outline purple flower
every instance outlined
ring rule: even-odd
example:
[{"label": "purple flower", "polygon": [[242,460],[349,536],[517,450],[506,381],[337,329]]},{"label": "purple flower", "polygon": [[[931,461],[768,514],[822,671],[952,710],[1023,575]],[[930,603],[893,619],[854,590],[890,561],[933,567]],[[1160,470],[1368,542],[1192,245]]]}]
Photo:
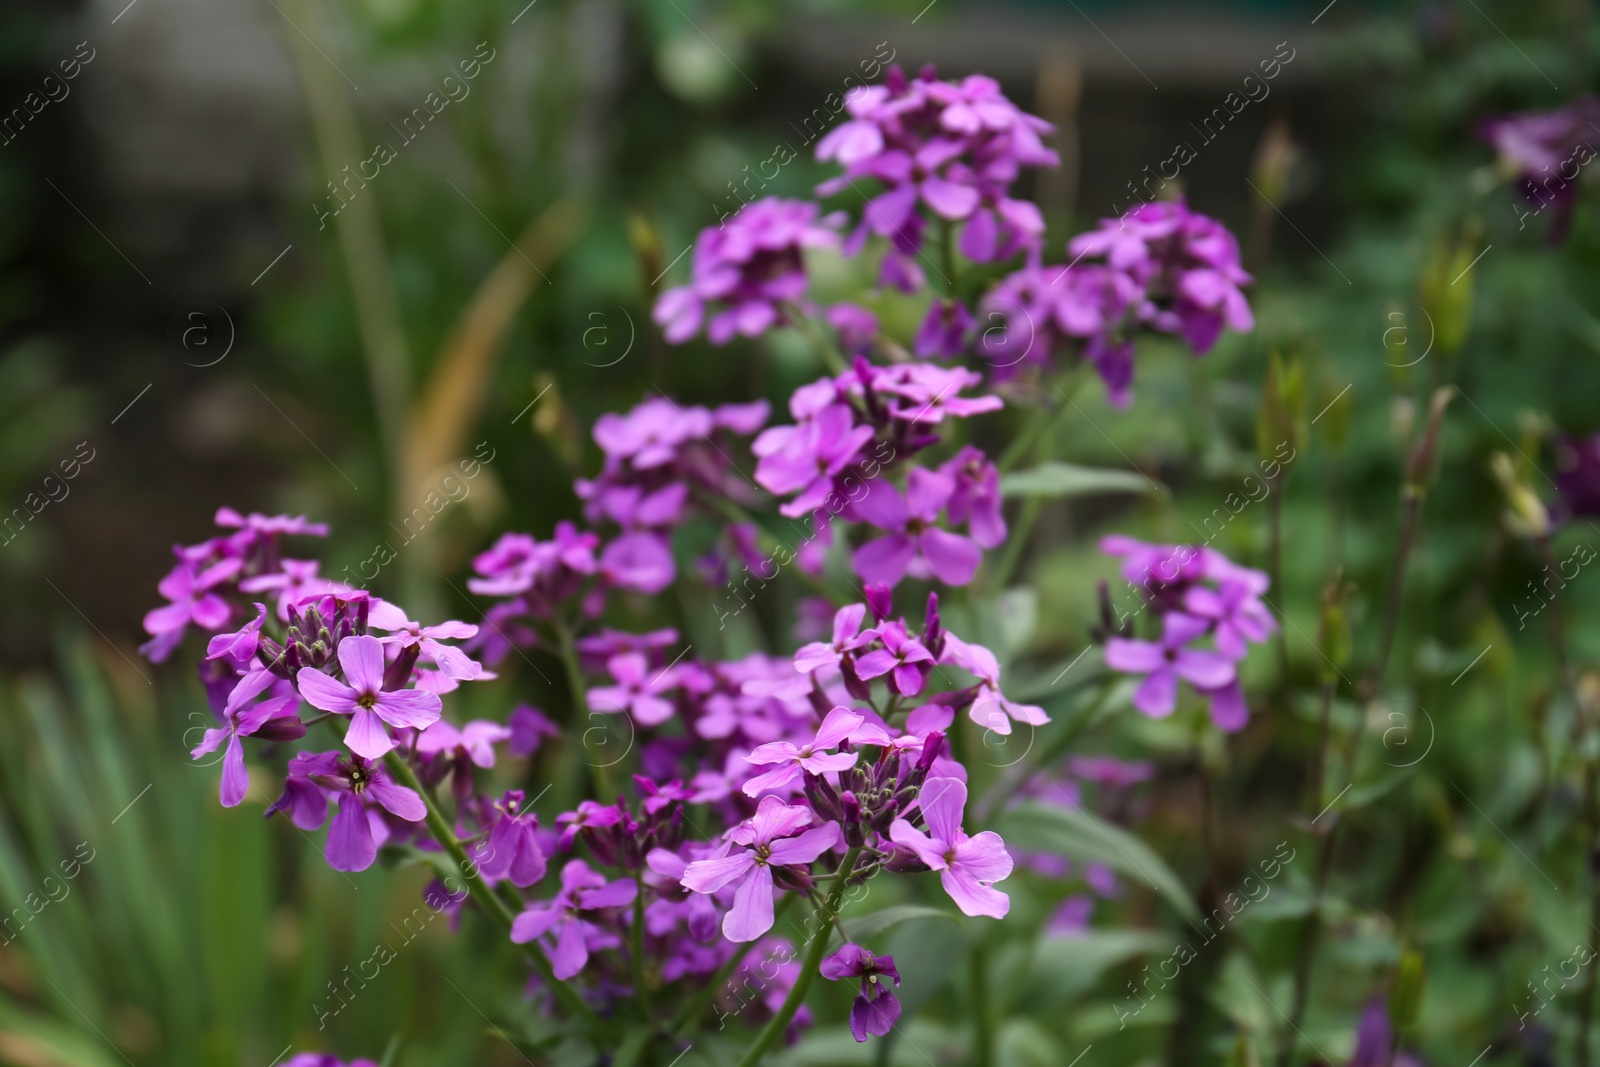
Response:
[{"label": "purple flower", "polygon": [[403,611],[388,602],[379,600],[372,603],[369,612],[369,625],[380,630],[392,631],[391,635],[377,639],[384,645],[395,645],[402,649],[417,646],[420,654],[430,659],[445,677],[454,680],[493,679],[493,674],[485,674],[482,665],[474,661],[458,648],[443,644],[444,640],[470,639],[478,633],[478,626],[453,620],[438,625],[425,627],[408,619]]},{"label": "purple flower", "polygon": [[1253,330],[1254,316],[1239,287],[1253,280],[1241,267],[1237,239],[1218,221],[1189,210],[1183,202],[1152,202],[1139,205],[1116,219],[1103,219],[1099,230],[1080,235],[1068,243],[1067,253],[1075,257],[1103,257],[1110,269],[1128,274],[1145,292],[1139,318],[1157,330],[1182,334],[1197,356],[1210,350],[1225,325],[1241,333]]},{"label": "purple flower", "polygon": [[152,639],[141,646],[141,651],[153,662],[162,663],[181,642],[190,622],[205,630],[217,630],[227,623],[231,610],[226,600],[211,590],[237,575],[244,561],[232,557],[202,568],[186,561],[181,562],[159,582],[157,590],[171,602],[147,613],[142,622]]},{"label": "purple flower", "polygon": [[[344,1062],[329,1054],[308,1052],[297,1054],[285,1063],[284,1067],[347,1067]],[[360,1059],[349,1062],[348,1067],[380,1067],[377,1062],[367,1059]]]},{"label": "purple flower", "polygon": [[938,468],[939,473],[951,479],[954,487],[946,505],[946,514],[952,525],[966,525],[973,541],[983,548],[991,549],[1001,546],[1008,530],[1001,509],[1002,500],[998,468],[978,448],[967,446]]},{"label": "purple flower", "polygon": [[712,343],[721,346],[738,334],[754,338],[784,321],[784,304],[801,301],[808,286],[802,256],[803,249],[838,246],[838,234],[817,221],[818,206],[812,202],[768,198],[748,203],[718,226],[702,230],[694,246],[693,279],[689,285],[665,291],[657,300],[652,315],[670,343],[681,344],[699,333],[708,310],[713,312],[705,329]]},{"label": "purple flower", "polygon": [[919,792],[919,807],[927,826],[927,834],[915,828],[904,818],[895,819],[890,830],[890,840],[909,849],[926,866],[940,872],[943,888],[965,915],[1003,918],[1009,910],[1009,897],[991,885],[1006,878],[1014,868],[1001,837],[989,830],[970,837],[960,827],[968,794],[965,783],[952,777],[929,777]]},{"label": "purple flower", "polygon": [[847,941],[839,950],[822,961],[818,972],[830,982],[857,977],[861,982],[860,992],[853,1002],[850,1017],[850,1027],[856,1042],[864,1042],[869,1035],[884,1036],[891,1032],[901,1013],[900,1003],[883,978],[898,986],[900,979],[892,956],[876,956],[865,948]]},{"label": "purple flower", "polygon": [[583,800],[573,812],[562,813],[557,816],[557,824],[564,827],[558,839],[558,847],[563,853],[570,850],[578,834],[584,830],[596,830],[617,825],[625,816],[616,806],[600,804],[592,800]]},{"label": "purple flower", "polygon": [[1594,123],[1600,122],[1600,100],[1591,94],[1583,94],[1564,107],[1544,112],[1527,112],[1485,119],[1480,125],[1479,134],[1495,148],[1502,170],[1515,180],[1519,192],[1528,203],[1556,205],[1555,219],[1546,238],[1552,242],[1561,240],[1567,231],[1577,194],[1576,178],[1581,167],[1595,157],[1588,134]]},{"label": "purple flower", "polygon": [[524,757],[534,755],[541,746],[544,738],[559,737],[561,732],[558,726],[538,709],[524,703],[514,708],[509,716],[508,725],[510,731],[509,748],[513,756]]},{"label": "purple flower", "polygon": [[218,526],[244,529],[255,533],[268,534],[306,535],[326,537],[330,531],[326,524],[309,522],[304,514],[294,517],[286,515],[269,516],[256,512],[244,516],[233,508],[224,506],[218,509],[213,520]]},{"label": "purple flower", "polygon": [[1000,666],[992,651],[981,645],[969,644],[948,631],[944,636],[944,647],[939,663],[959,666],[976,676],[979,681],[969,712],[971,720],[1001,735],[1010,734],[1012,719],[1030,726],[1046,725],[1050,717],[1038,706],[1018,704],[1006,698],[1000,690]]},{"label": "purple flower", "polygon": [[840,609],[833,616],[831,642],[812,642],[797,650],[794,661],[795,669],[802,673],[809,673],[828,667],[838,668],[843,655],[872,642],[878,636],[874,629],[862,631],[861,627],[867,608],[862,604],[853,604]]},{"label": "purple flower", "polygon": [[913,343],[913,351],[920,357],[932,357],[957,358],[966,352],[966,337],[973,324],[972,316],[962,302],[952,299],[936,299],[931,304]]},{"label": "purple flower", "polygon": [[1221,580],[1216,591],[1200,585],[1185,591],[1183,601],[1185,613],[1210,621],[1217,650],[1232,660],[1241,660],[1247,655],[1248,643],[1264,643],[1277,628],[1276,622],[1259,595],[1269,587],[1265,573],[1234,567],[1235,573]]},{"label": "purple flower", "polygon": [[222,713],[224,727],[207,729],[200,743],[191,752],[191,758],[197,759],[212,752],[226,740],[219,799],[224,807],[233,807],[241,803],[249,787],[249,777],[245,765],[241,737],[257,736],[274,741],[295,740],[304,736],[306,729],[298,717],[299,696],[292,691],[271,697],[247,708],[243,706],[277,679],[269,671],[259,671],[243,680],[230,697]]},{"label": "purple flower", "polygon": [[315,754],[303,752],[290,759],[284,794],[265,812],[269,816],[279,811],[288,811],[294,824],[304,831],[318,830],[326,817],[328,795],[337,796],[338,805],[325,846],[325,857],[332,868],[346,872],[362,872],[374,862],[380,840],[374,835],[374,823],[385,840],[389,836],[381,817],[367,806],[370,800],[394,816],[409,822],[421,822],[426,816],[426,806],[417,792],[395,783],[383,767],[360,757],[346,758],[333,751]]},{"label": "purple flower", "polygon": [[858,460],[863,447],[874,438],[872,427],[854,425],[854,414],[849,406],[841,403],[828,405],[796,426],[771,428],[756,439],[752,449],[759,458],[754,479],[764,488],[778,496],[800,494],[780,509],[785,516],[794,517],[812,510],[822,503],[832,491],[835,477]]},{"label": "purple flower", "polygon": [[774,919],[774,866],[808,865],[839,842],[839,829],[836,822],[809,829],[814,813],[805,805],[788,805],[775,796],[764,796],[755,815],[728,834],[732,843],[745,847],[718,858],[689,863],[681,883],[693,892],[710,894],[738,882],[733,904],[723,923],[723,935],[731,941],[741,943],[755,940],[771,929]]},{"label": "purple flower", "polygon": [[599,566],[601,573],[612,585],[653,596],[669,586],[676,576],[676,567],[666,540],[657,533],[636,531],[626,533],[609,543],[602,553]]},{"label": "purple flower", "polygon": [[679,687],[676,677],[670,668],[652,673],[644,656],[636,651],[613,656],[606,667],[618,685],[592,688],[587,693],[588,704],[594,713],[607,714],[625,711],[641,726],[656,726],[672,718],[675,710],[671,701],[659,695]]},{"label": "purple flower", "polygon": [[514,920],[510,939],[517,944],[525,943],[553,933],[556,944],[550,960],[555,978],[566,981],[580,973],[588,961],[590,942],[594,935],[604,933],[581,915],[629,905],[637,894],[637,886],[631,879],[619,879],[609,882],[581,860],[571,860],[562,868],[560,892],[552,900],[533,903]]},{"label": "purple flower", "polygon": [[[784,791],[803,778],[803,773],[817,775],[848,770],[857,763],[858,754],[853,752],[830,754],[828,750],[835,749],[844,741],[862,739],[865,717],[842,707],[835,707],[826,716],[812,741],[799,746],[789,741],[770,742],[759,746],[746,757],[747,762],[757,765],[778,765],[775,769],[756,776],[744,784],[743,791],[747,796],[758,797],[764,792]],[[872,727],[863,735],[874,743],[887,744],[890,738],[878,728]]]},{"label": "purple flower", "polygon": [[1174,610],[1163,618],[1163,637],[1158,643],[1112,636],[1105,646],[1105,663],[1113,670],[1147,676],[1133,695],[1133,703],[1142,713],[1154,717],[1169,716],[1176,706],[1178,683],[1181,678],[1200,690],[1215,690],[1230,685],[1236,677],[1234,663],[1221,654],[1187,647],[1208,632],[1209,624],[1206,620]]},{"label": "purple flower", "polygon": [[913,696],[922,690],[926,675],[934,664],[935,658],[921,642],[909,635],[903,622],[887,622],[879,628],[878,635],[885,647],[867,653],[859,658],[856,664],[856,673],[865,682],[888,673],[894,689],[904,696]]},{"label": "purple flower", "polygon": [[888,482],[875,482],[865,496],[853,505],[856,516],[891,533],[887,536],[868,543],[857,549],[851,562],[864,580],[895,585],[908,573],[917,578],[934,578],[953,586],[969,584],[982,560],[982,549],[970,538],[944,529],[935,524],[955,490],[955,482],[949,475],[914,467],[910,472],[905,496]]},{"label": "purple flower", "polygon": [[864,208],[859,228],[846,243],[848,253],[859,249],[869,232],[889,239],[902,258],[919,250],[926,219],[919,206],[946,220],[967,220],[961,239],[962,253],[978,261],[1005,257],[1040,238],[1044,222],[1036,209],[1007,195],[1022,165],[1056,165],[1059,159],[1039,138],[1053,129],[1047,122],[1019,111],[1000,91],[998,83],[983,75],[972,75],[957,83],[939,82],[931,68],[913,80],[892,67],[885,84],[855,88],[845,96],[850,119],[818,141],[817,158],[839,162],[845,173],[817,187],[824,196],[853,187],[859,179],[873,179],[885,186]]},{"label": "purple flower", "polygon": [[396,745],[382,725],[424,729],[440,719],[442,703],[436,694],[415,689],[391,691],[383,690],[385,667],[383,646],[377,639],[367,636],[353,636],[340,641],[337,651],[338,659],[347,682],[341,682],[314,668],[302,667],[296,677],[297,687],[306,701],[322,711],[353,715],[344,740],[350,751],[367,759],[379,759]]},{"label": "purple flower", "polygon": [[509,878],[514,885],[525,888],[541,881],[546,871],[546,858],[536,839],[538,820],[536,815],[524,812],[523,802],[524,794],[522,790],[509,790],[495,806],[496,814],[482,857],[477,861],[483,874],[494,879]]}]

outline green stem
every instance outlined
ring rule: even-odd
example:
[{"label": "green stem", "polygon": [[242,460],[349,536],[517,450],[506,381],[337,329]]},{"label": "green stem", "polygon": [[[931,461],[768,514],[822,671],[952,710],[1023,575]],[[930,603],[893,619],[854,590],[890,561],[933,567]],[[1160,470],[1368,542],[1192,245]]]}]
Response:
[{"label": "green stem", "polygon": [[[397,752],[392,751],[384,757],[385,764],[398,782],[418,794],[426,806],[426,823],[431,834],[454,862],[472,897],[509,934],[516,916],[509,907],[480,876],[477,864],[471,859],[431,795],[421,784],[411,768]],[[522,945],[527,957],[556,998],[571,1015],[583,1023],[598,1041],[602,1032],[600,1019],[574,988],[555,977],[549,960],[535,942]]]},{"label": "green stem", "polygon": [[989,979],[988,974],[987,940],[981,937],[973,943],[970,954],[972,1009],[975,1022],[975,1053],[973,1061],[976,1067],[991,1067],[994,1061],[995,1034],[988,994]]},{"label": "green stem", "polygon": [[[580,716],[592,721],[593,715],[587,704],[586,691],[571,629],[563,618],[554,626],[570,690],[575,721]],[[582,728],[581,741],[588,755],[594,786],[601,800],[609,800],[613,795],[608,768],[600,763],[598,747],[590,741],[591,726],[575,722],[573,726]]]},{"label": "green stem", "polygon": [[652,1021],[651,997],[646,974],[644,958],[644,911],[645,887],[642,870],[634,872],[637,889],[634,900],[630,950],[635,993],[642,1019],[649,1026]]},{"label": "green stem", "polygon": [[831,373],[836,375],[844,373],[847,369],[847,365],[842,355],[823,329],[801,308],[796,304],[785,302],[783,306],[786,315],[801,332],[806,335],[820,358]]},{"label": "green stem", "polygon": [[836,882],[826,898],[817,906],[815,928],[800,973],[778,1012],[763,1029],[738,1063],[738,1067],[755,1067],[767,1051],[783,1034],[804,1000],[827,948],[832,930],[832,919],[839,911],[849,874],[854,868],[861,851],[861,845],[848,850],[839,869],[847,874]]}]

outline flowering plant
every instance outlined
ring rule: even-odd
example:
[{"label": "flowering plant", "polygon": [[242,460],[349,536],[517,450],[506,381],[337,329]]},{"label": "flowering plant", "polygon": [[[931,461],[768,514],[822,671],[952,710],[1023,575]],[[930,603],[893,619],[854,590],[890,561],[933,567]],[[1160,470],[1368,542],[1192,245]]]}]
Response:
[{"label": "flowering plant", "polygon": [[[254,789],[245,747],[282,768],[282,790],[265,811],[324,837],[328,865],[355,874],[384,858],[434,867],[444,896],[496,923],[529,961],[532,997],[589,1046],[620,1056],[614,1018],[626,1018],[653,1048],[689,1045],[715,1011],[751,1030],[737,1061],[750,1066],[810,1025],[813,980],[860,980],[849,1027],[857,1042],[892,1032],[902,1010],[894,989],[923,979],[843,934],[845,906],[885,882],[929,902],[923,913],[970,923],[1013,921],[1009,884],[1019,867],[1060,883],[1072,869],[1059,853],[1011,847],[990,825],[1020,800],[1078,809],[1077,783],[1129,790],[1148,773],[1102,756],[991,781],[978,746],[1048,728],[1053,717],[1002,680],[1003,651],[977,640],[967,592],[1003,586],[1016,552],[1033,520],[1004,514],[1005,466],[973,441],[1030,376],[1093,367],[1116,405],[1128,402],[1139,335],[1174,334],[1203,356],[1224,330],[1253,327],[1235,240],[1220,224],[1176,202],[1147,204],[1068,243],[1069,264],[1046,267],[1043,215],[1011,191],[1024,168],[1055,165],[1047,123],[1016,108],[988,77],[953,82],[892,70],[884,83],[851,92],[848,119],[816,146],[841,172],[816,190],[826,198],[869,185],[855,220],[809,201],[755,201],[696,240],[689,283],[660,294],[654,316],[674,345],[704,334],[717,346],[787,326],[807,330],[828,373],[794,391],[776,425],[765,401],[707,408],[656,395],[593,424],[601,470],[574,483],[585,523],[556,522],[548,537],[508,532],[475,557],[467,589],[482,599],[480,622],[417,620],[388,597],[326,577],[301,546],[329,530],[304,518],[217,511],[218,536],[176,549],[176,565],[158,586],[169,602],[146,616],[147,656],[165,662],[193,631],[207,638],[199,670],[216,722],[192,754],[223,750],[220,802],[235,807]],[[1277,625],[1262,601],[1268,579],[1209,548],[1178,549],[1113,538],[1105,542],[1154,611],[1147,641],[1129,623],[1103,635],[1105,666],[1141,678],[1131,703],[1148,716],[1171,715],[1187,682],[1228,732],[1249,718],[1238,665]],[[743,567],[764,585],[790,566],[818,594],[800,602],[793,642],[733,659],[701,658],[675,629],[638,633],[612,628],[630,600]],[[878,257],[878,282],[914,293],[943,278],[908,355],[859,304],[817,304],[807,257],[817,252]],[[457,690],[493,680],[512,655],[559,659],[567,677],[563,712],[520,706],[497,718],[461,721]],[[553,737],[586,757],[588,794],[551,808],[507,778]],[[718,550],[685,569],[677,536],[692,519],[721,527]],[[1001,264],[986,292],[958,284],[961,264]],[[1065,899],[1050,929],[1082,927],[1090,899]],[[1081,877],[1103,897],[1120,891],[1110,869],[1091,863]],[[975,311],[997,314],[1015,328],[1008,339],[977,333]],[[795,548],[773,533],[774,514],[805,526]],[[741,992],[759,959],[773,966],[748,1004]],[[598,737],[627,736],[625,756],[604,761]]]}]

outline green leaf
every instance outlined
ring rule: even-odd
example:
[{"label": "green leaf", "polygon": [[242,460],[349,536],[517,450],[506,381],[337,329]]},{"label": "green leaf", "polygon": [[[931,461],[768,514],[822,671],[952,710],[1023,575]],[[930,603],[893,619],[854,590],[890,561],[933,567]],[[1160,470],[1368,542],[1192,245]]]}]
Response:
[{"label": "green leaf", "polygon": [[1144,883],[1166,899],[1187,919],[1198,919],[1199,912],[1183,882],[1149,846],[1132,834],[1081,809],[1026,803],[1000,817],[996,829],[1012,848],[1061,854],[1081,860],[1098,862]]},{"label": "green leaf", "polygon": [[1081,936],[1051,940],[1045,943],[1034,961],[1027,985],[1031,991],[1029,999],[1048,1012],[1058,1011],[1095,987],[1112,968],[1141,955],[1166,956],[1174,951],[1175,943],[1172,935],[1149,931],[1126,929],[1090,930]]},{"label": "green leaf", "polygon": [[1029,469],[1004,475],[1001,482],[1002,497],[1039,496],[1058,498],[1124,492],[1147,493],[1166,493],[1165,488],[1139,472],[1086,467],[1059,461],[1047,461]]},{"label": "green leaf", "polygon": [[846,916],[841,919],[852,940],[859,941],[879,935],[904,922],[916,919],[937,918],[950,920],[959,923],[963,918],[957,913],[932,907],[917,905],[896,905],[865,914],[858,918]]}]

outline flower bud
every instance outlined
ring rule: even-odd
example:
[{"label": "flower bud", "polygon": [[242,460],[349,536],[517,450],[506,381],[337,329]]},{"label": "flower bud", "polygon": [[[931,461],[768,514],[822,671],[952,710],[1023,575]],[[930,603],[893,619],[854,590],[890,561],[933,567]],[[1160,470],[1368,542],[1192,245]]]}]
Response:
[{"label": "flower bud", "polygon": [[1415,950],[1409,950],[1403,954],[1398,967],[1388,1005],[1389,1016],[1398,1040],[1399,1035],[1413,1030],[1419,1018],[1425,990],[1425,966],[1421,953]]}]

